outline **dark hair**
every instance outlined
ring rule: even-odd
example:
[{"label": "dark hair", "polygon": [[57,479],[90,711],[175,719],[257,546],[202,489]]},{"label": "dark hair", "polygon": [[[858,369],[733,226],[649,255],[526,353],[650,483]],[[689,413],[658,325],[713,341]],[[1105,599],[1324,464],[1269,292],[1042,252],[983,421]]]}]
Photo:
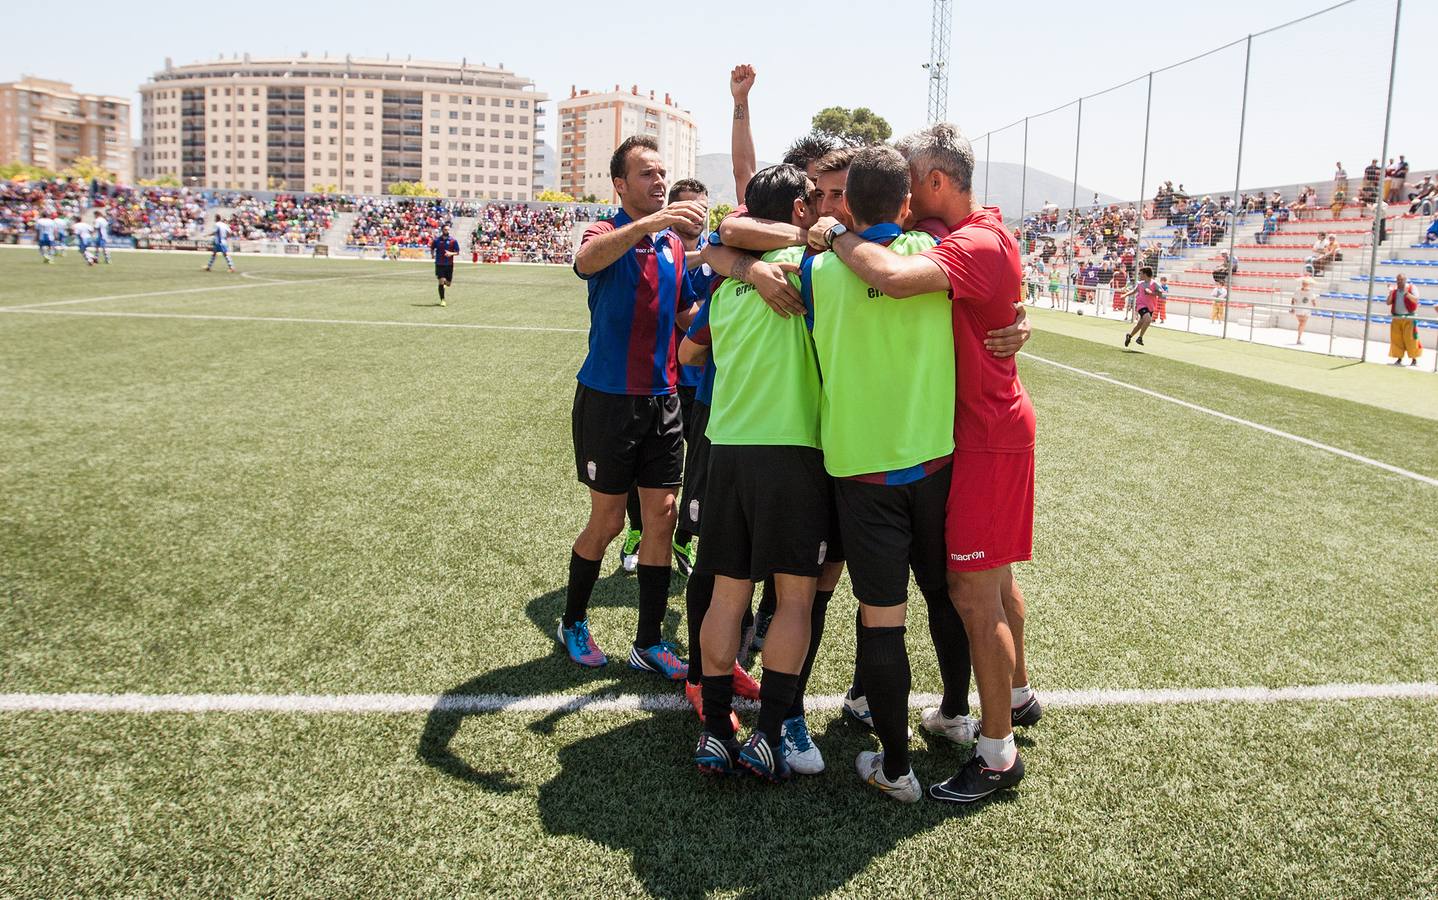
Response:
[{"label": "dark hair", "polygon": [[841,147],[829,152],[819,159],[816,165],[816,175],[827,174],[842,171],[850,167],[853,161],[862,148],[856,147]]},{"label": "dark hair", "polygon": [[782,159],[782,163],[794,166],[802,170],[807,170],[809,164],[823,157],[834,149],[834,142],[829,138],[815,133],[811,133],[796,140],[786,151]]},{"label": "dark hair", "polygon": [[791,221],[794,200],[807,197],[809,183],[804,171],[791,164],[784,163],[766,168],[756,173],[750,180],[746,188],[744,200],[749,216],[783,222]]},{"label": "dark hair", "polygon": [[1154,274],[1153,268],[1149,266],[1144,266],[1139,269],[1139,275],[1142,277],[1152,278]]},{"label": "dark hair", "polygon": [[668,201],[672,203],[677,201],[680,193],[687,193],[701,194],[708,195],[707,187],[697,179],[687,178],[675,182],[671,187],[668,196]]},{"label": "dark hair", "polygon": [[646,135],[635,135],[627,138],[618,146],[611,158],[610,165],[610,178],[621,179],[627,177],[627,159],[630,152],[636,148],[643,148],[658,152],[659,148],[657,140]]},{"label": "dark hair", "polygon": [[856,222],[868,225],[896,221],[904,200],[910,189],[910,174],[908,164],[896,150],[886,145],[874,145],[855,152],[848,169],[845,195],[849,208]]}]

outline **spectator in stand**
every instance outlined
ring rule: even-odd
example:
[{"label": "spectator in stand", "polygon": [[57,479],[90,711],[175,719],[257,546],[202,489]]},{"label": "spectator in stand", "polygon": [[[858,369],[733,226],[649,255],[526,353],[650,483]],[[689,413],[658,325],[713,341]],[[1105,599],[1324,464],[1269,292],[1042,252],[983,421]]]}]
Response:
[{"label": "spectator in stand", "polygon": [[1376,203],[1379,198],[1379,183],[1384,171],[1380,165],[1378,159],[1374,158],[1365,169],[1359,196],[1359,203],[1369,205]]},{"label": "spectator in stand", "polygon": [[1311,313],[1316,310],[1317,300],[1313,277],[1305,275],[1300,280],[1298,289],[1291,299],[1291,310],[1297,321],[1297,336],[1296,345],[1301,345],[1304,331],[1308,323]]},{"label": "spectator in stand", "polygon": [[1420,305],[1417,291],[1403,273],[1396,275],[1394,288],[1388,292],[1387,301],[1391,314],[1389,356],[1393,358],[1393,365],[1401,366],[1405,355],[1410,358],[1410,366],[1416,366],[1422,349],[1417,336],[1417,326],[1415,315]]},{"label": "spectator in stand", "polygon": [[1211,312],[1211,321],[1223,321],[1226,317],[1226,303],[1228,296],[1228,289],[1226,285],[1220,284],[1215,286],[1210,295],[1212,299]]},{"label": "spectator in stand", "polygon": [[1278,230],[1279,218],[1278,213],[1276,209],[1270,209],[1265,216],[1263,226],[1260,231],[1255,233],[1255,242],[1262,245],[1268,244],[1271,236]]},{"label": "spectator in stand", "polygon": [[1390,159],[1390,167],[1385,173],[1387,177],[1385,200],[1389,203],[1399,203],[1403,198],[1403,192],[1409,170],[1409,166],[1404,156],[1400,154],[1398,163],[1395,167]]},{"label": "spectator in stand", "polygon": [[1112,291],[1112,310],[1117,311],[1122,309],[1124,305],[1122,295],[1128,283],[1127,273],[1124,266],[1121,264],[1113,269],[1110,284]]},{"label": "spectator in stand", "polygon": [[1312,248],[1310,256],[1305,259],[1304,269],[1307,274],[1312,275],[1320,274],[1323,256],[1327,249],[1327,234],[1320,231]]},{"label": "spectator in stand", "polygon": [[1415,188],[1414,192],[1409,194],[1410,203],[1409,214],[1433,215],[1434,210],[1434,195],[1438,190],[1438,186],[1434,183],[1431,175],[1427,175]]},{"label": "spectator in stand", "polygon": [[1424,237],[1424,244],[1426,245],[1438,240],[1438,218],[1435,218],[1426,231]]},{"label": "spectator in stand", "polygon": [[1236,259],[1231,258],[1228,251],[1220,251],[1219,265],[1212,271],[1212,279],[1216,284],[1223,285],[1228,283],[1231,275],[1237,275],[1238,269]]},{"label": "spectator in stand", "polygon": [[1159,295],[1157,299],[1158,306],[1157,313],[1157,321],[1161,324],[1166,322],[1166,308],[1170,290],[1167,275],[1159,275],[1158,282]]},{"label": "spectator in stand", "polygon": [[1340,194],[1346,196],[1349,189],[1348,176],[1341,162],[1335,163],[1336,167],[1333,182],[1333,190],[1335,195]]}]

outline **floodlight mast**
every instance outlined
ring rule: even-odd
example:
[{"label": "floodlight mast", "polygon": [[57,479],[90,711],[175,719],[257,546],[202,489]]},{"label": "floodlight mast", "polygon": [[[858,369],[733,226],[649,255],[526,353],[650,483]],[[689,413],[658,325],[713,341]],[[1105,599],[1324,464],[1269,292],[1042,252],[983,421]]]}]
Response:
[{"label": "floodlight mast", "polygon": [[948,114],[948,72],[949,68],[952,0],[932,0],[931,48],[930,61],[922,66],[928,72],[929,82],[928,105],[928,120],[931,125],[947,120]]}]

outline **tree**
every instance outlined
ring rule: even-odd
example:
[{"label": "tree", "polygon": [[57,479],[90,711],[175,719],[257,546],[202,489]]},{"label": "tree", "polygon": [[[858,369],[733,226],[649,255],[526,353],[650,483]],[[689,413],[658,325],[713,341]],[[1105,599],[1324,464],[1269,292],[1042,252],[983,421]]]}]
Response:
[{"label": "tree", "polygon": [[337,184],[317,184],[312,187],[311,192],[322,194],[326,194],[337,193],[339,189]]},{"label": "tree", "polygon": [[55,171],[19,162],[12,162],[0,166],[0,180],[11,181],[23,181],[52,180],[59,176]]},{"label": "tree", "polygon": [[599,202],[597,196],[591,193],[581,198],[579,202],[594,204]]},{"label": "tree", "polygon": [[115,181],[115,174],[99,165],[97,160],[90,156],[76,158],[73,164],[61,173],[66,177],[84,181],[97,180],[109,182]]},{"label": "tree", "polygon": [[863,106],[852,110],[836,106],[823,109],[813,117],[811,125],[814,132],[849,146],[859,146],[881,143],[888,140],[892,133],[891,127],[884,119]]},{"label": "tree", "polygon": [[718,229],[720,222],[734,210],[733,206],[726,202],[720,202],[710,207],[707,229],[711,232]]},{"label": "tree", "polygon": [[182,186],[180,179],[172,173],[164,173],[153,179],[140,179],[138,185],[144,187],[159,187],[178,188]]},{"label": "tree", "polygon": [[561,191],[547,189],[540,192],[536,197],[536,201],[540,202],[561,203],[572,203],[577,201],[572,195]]},{"label": "tree", "polygon": [[422,182],[411,182],[399,181],[390,184],[387,191],[390,195],[399,196],[424,197],[439,197],[439,191],[428,187]]}]

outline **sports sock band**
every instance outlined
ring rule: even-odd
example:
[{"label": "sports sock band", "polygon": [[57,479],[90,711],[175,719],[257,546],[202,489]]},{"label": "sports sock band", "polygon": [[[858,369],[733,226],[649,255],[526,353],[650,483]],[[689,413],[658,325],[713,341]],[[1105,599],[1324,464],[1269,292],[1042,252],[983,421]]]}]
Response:
[{"label": "sports sock band", "polygon": [[911,684],[911,673],[904,637],[906,630],[904,626],[875,628],[861,627],[859,651],[860,663],[875,732],[883,746],[884,758],[883,768],[886,779],[893,781],[905,775],[910,769],[908,742],[908,701]]},{"label": "sports sock band", "polygon": [[704,712],[705,729],[720,739],[730,739],[734,737],[733,725],[731,720],[733,688],[733,676],[731,672],[723,675],[706,675],[702,677],[702,704]]},{"label": "sports sock band", "polygon": [[570,563],[566,597],[566,608],[563,618],[563,623],[566,628],[587,618],[587,608],[594,585],[598,578],[601,564],[599,560],[589,560],[585,559],[572,550]]},{"label": "sports sock band", "polygon": [[666,613],[672,568],[668,565],[656,566],[640,564],[637,570],[639,590],[639,611],[635,645],[642,649],[658,644],[661,639],[661,625]]},{"label": "sports sock band", "polygon": [[798,685],[792,702],[785,717],[786,719],[804,715],[804,696],[823,634],[827,608],[834,591],[816,591],[811,611],[809,646],[798,677]]},{"label": "sports sock band", "polygon": [[969,695],[971,680],[971,660],[966,630],[948,595],[946,586],[936,585],[927,589],[920,587],[928,610],[929,628],[934,647],[944,689],[940,709],[942,715],[951,718],[970,713]]},{"label": "sports sock band", "polygon": [[757,730],[764,733],[767,743],[772,747],[777,748],[781,741],[782,723],[797,691],[799,679],[797,674],[779,672],[766,667],[762,671],[760,687],[760,699],[761,705]]},{"label": "sports sock band", "polygon": [[686,586],[685,601],[689,643],[688,648],[690,663],[687,679],[689,684],[698,686],[701,682],[702,668],[701,632],[703,620],[712,600],[714,581],[714,574],[696,571],[690,577]]}]

